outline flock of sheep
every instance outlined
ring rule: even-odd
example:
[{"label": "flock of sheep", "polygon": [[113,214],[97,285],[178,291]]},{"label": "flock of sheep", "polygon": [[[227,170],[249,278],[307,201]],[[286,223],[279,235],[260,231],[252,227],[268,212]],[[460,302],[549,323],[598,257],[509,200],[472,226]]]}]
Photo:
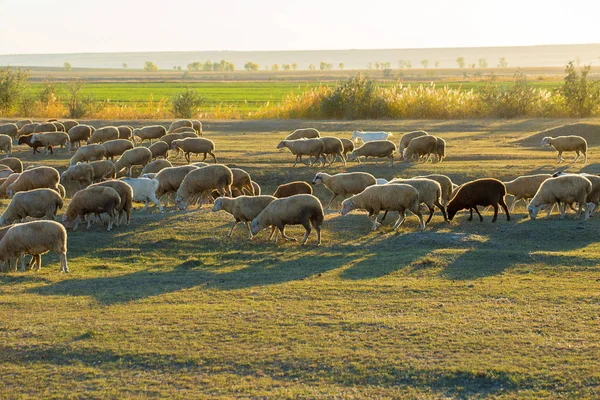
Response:
[{"label": "flock of sheep", "polygon": [[[169,128],[157,125],[134,129],[129,126],[95,128],[72,120],[52,120],[41,123],[24,120],[13,124],[0,125],[0,147],[8,156],[0,161],[0,196],[12,199],[0,218],[0,259],[9,270],[21,259],[21,270],[25,270],[25,255],[32,255],[29,266],[41,267],[41,255],[51,250],[59,254],[61,271],[68,272],[66,228],[76,230],[80,223],[103,224],[102,214],[108,216],[108,231],[124,222],[129,223],[133,202],[154,203],[162,212],[171,200],[180,210],[207,202],[214,203],[212,211],[225,210],[236,220],[226,236],[241,222],[247,226],[250,240],[263,229],[271,227],[270,240],[277,242],[280,233],[285,240],[295,240],[285,234],[286,225],[302,225],[305,229],[303,246],[314,228],[317,235],[317,245],[321,245],[321,228],[324,222],[323,207],[307,182],[297,181],[280,185],[272,196],[261,194],[261,188],[246,171],[217,163],[214,142],[203,137],[202,124],[195,120],[174,121]],[[519,177],[509,183],[490,178],[476,180],[457,186],[448,176],[438,174],[386,181],[365,172],[351,172],[332,175],[320,171],[313,177],[312,185],[323,185],[334,194],[325,208],[330,208],[336,197],[342,196],[341,214],[345,215],[353,210],[367,210],[374,231],[390,210],[400,214],[392,229],[397,229],[405,220],[407,210],[418,217],[421,231],[425,229],[438,208],[447,223],[461,210],[475,211],[482,222],[478,206],[494,208],[494,222],[501,206],[509,220],[516,201],[530,200],[527,208],[531,218],[535,219],[540,209],[550,212],[557,202],[563,219],[568,206],[578,205],[576,219],[583,213],[586,220],[600,202],[600,177],[586,174],[541,174]],[[398,149],[405,161],[441,161],[446,156],[444,140],[420,131],[404,133],[397,148],[386,132],[353,132],[352,140],[323,136],[314,128],[296,130],[278,144],[277,148],[288,148],[300,163],[303,156],[309,157],[310,164],[330,162],[352,160],[388,158],[392,166],[394,154]],[[61,174],[53,167],[41,166],[24,169],[20,160],[10,156],[13,141],[31,146],[34,154],[41,148],[52,154],[58,147],[76,150],[66,170]],[[563,151],[575,151],[586,159],[587,144],[582,137],[543,138],[542,145],[549,145],[558,151],[560,163]],[[174,166],[167,160],[170,149],[186,157],[187,165]],[[54,221],[65,197],[72,197],[62,218],[63,225]],[[202,162],[191,163],[191,154],[203,154]],[[143,167],[139,177],[132,177],[132,167]],[[514,196],[510,211],[505,201],[506,194]],[[150,147],[134,145],[150,140]],[[204,163],[209,154],[215,164]],[[426,221],[421,211],[426,209],[429,213]],[[364,143],[355,149],[353,140]],[[24,222],[28,218],[48,218]],[[385,213],[379,222],[378,217],[381,211]]]}]

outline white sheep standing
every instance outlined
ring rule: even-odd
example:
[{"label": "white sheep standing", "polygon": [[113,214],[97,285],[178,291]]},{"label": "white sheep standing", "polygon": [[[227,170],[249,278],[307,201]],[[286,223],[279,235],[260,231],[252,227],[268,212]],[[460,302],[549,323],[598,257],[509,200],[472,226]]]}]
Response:
[{"label": "white sheep standing", "polygon": [[549,145],[558,152],[558,164],[565,160],[562,157],[562,153],[565,151],[575,151],[577,155],[571,163],[575,163],[580,157],[581,152],[584,156],[584,164],[588,163],[587,162],[587,141],[583,137],[571,135],[572,136],[544,137],[541,142],[541,146]]},{"label": "white sheep standing", "polygon": [[592,184],[590,180],[580,175],[573,175],[569,174],[547,179],[540,185],[539,189],[531,201],[527,208],[530,218],[535,220],[540,209],[551,209],[555,203],[559,203],[560,214],[560,219],[564,219],[566,211],[566,204],[571,204],[577,202],[579,206],[575,219],[579,218],[585,205],[585,214],[584,219],[587,220],[590,212],[593,208],[593,205],[586,205],[587,196],[592,192]]},{"label": "white sheep standing", "polygon": [[260,214],[272,201],[276,200],[276,197],[265,195],[247,196],[243,195],[235,198],[220,197],[216,199],[212,211],[214,212],[222,210],[226,211],[234,217],[235,221],[233,225],[226,236],[230,238],[235,226],[242,222],[245,223],[249,234],[248,239],[252,240],[254,236],[251,231],[250,222]]},{"label": "white sheep standing", "polygon": [[352,138],[357,144],[360,138],[364,143],[374,141],[387,140],[392,134],[382,131],[377,132],[373,132],[353,131]]},{"label": "white sheep standing", "polygon": [[156,205],[161,213],[163,212],[163,208],[160,202],[156,196],[156,192],[160,183],[154,179],[143,178],[139,178],[119,178],[124,182],[130,185],[133,190],[133,200],[137,202],[145,202],[145,207],[144,205],[143,211],[147,211],[148,204],[150,201]]},{"label": "white sheep standing", "polygon": [[316,174],[312,181],[313,185],[317,186],[322,184],[334,194],[325,208],[328,209],[331,205],[336,197],[340,195],[344,197],[360,193],[368,187],[376,184],[376,178],[371,174],[363,172],[340,173],[335,175],[332,175],[322,172]]}]

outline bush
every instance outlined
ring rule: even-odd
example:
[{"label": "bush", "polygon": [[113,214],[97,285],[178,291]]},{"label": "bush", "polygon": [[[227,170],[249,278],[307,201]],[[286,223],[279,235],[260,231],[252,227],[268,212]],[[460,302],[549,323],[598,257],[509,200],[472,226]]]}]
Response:
[{"label": "bush", "polygon": [[567,75],[560,90],[565,100],[565,105],[570,116],[583,117],[587,117],[591,116],[598,111],[600,104],[600,83],[597,81],[593,82],[588,79],[588,75],[590,71],[591,67],[587,66],[582,69],[581,73],[577,72],[573,61],[570,61],[565,68]]},{"label": "bush", "polygon": [[171,103],[174,116],[178,118],[192,118],[204,101],[197,92],[196,92],[188,88],[183,92],[177,93],[172,99]]},{"label": "bush", "polygon": [[323,100],[321,104],[322,115],[326,118],[361,119],[386,117],[386,108],[378,86],[371,80],[359,75],[348,80],[339,82]]},{"label": "bush", "polygon": [[21,100],[24,96],[25,92],[29,85],[29,70],[25,70],[20,68],[14,69],[10,67],[0,69],[0,111],[4,114],[10,114],[15,108],[19,106]]},{"label": "bush", "polygon": [[68,112],[70,118],[83,118],[91,113],[95,110],[93,95],[91,94],[84,96],[81,91],[86,82],[76,79],[71,81],[68,87],[69,96],[67,106]]}]

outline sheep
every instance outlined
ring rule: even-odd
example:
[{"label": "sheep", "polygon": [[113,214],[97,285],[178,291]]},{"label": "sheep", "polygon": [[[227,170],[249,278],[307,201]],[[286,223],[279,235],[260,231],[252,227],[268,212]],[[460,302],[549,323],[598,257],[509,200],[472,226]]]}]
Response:
[{"label": "sheep", "polygon": [[283,198],[290,197],[297,194],[313,194],[312,187],[308,183],[300,181],[297,181],[288,183],[279,185],[273,195],[274,197],[279,198]]},{"label": "sheep", "polygon": [[118,194],[120,198],[120,201],[116,208],[116,210],[119,214],[120,217],[115,220],[117,226],[119,226],[122,219],[126,216],[126,224],[129,226],[132,207],[133,199],[133,189],[129,184],[122,180],[117,180],[113,179],[94,184],[89,187],[108,187],[114,189]]},{"label": "sheep", "polygon": [[117,127],[113,126],[106,126],[95,130],[87,141],[87,144],[101,144],[110,140],[114,140],[119,138],[119,131]]},{"label": "sheep", "polygon": [[394,167],[393,166],[393,155],[396,150],[396,146],[393,142],[386,140],[377,140],[373,141],[369,141],[359,148],[355,149],[351,154],[349,158],[353,160],[356,159],[360,165],[360,157],[365,156],[365,163],[369,156],[375,158],[376,166],[378,166],[377,158],[389,158],[390,162],[390,166]]},{"label": "sheep", "polygon": [[69,165],[73,166],[80,162],[87,162],[101,160],[105,157],[106,153],[106,148],[101,144],[92,144],[88,145],[85,145],[78,148],[74,155],[71,159]]},{"label": "sheep", "polygon": [[541,184],[547,179],[553,176],[549,174],[538,174],[532,175],[521,176],[507,182],[503,182],[506,188],[506,193],[515,197],[508,211],[513,212],[516,203],[520,200],[525,200],[526,202],[536,194]]},{"label": "sheep", "polygon": [[377,132],[372,132],[354,131],[352,135],[352,139],[358,144],[360,138],[363,142],[363,144],[374,141],[386,141],[392,134],[383,131]]},{"label": "sheep", "polygon": [[168,157],[169,145],[166,143],[161,141],[157,141],[149,147],[149,151],[150,150],[152,155],[152,159],[156,159],[158,157],[162,157],[165,159],[169,158]]},{"label": "sheep", "polygon": [[166,194],[166,199],[164,207],[168,206],[169,195],[177,192],[181,184],[188,173],[194,170],[198,169],[198,167],[193,165],[184,165],[186,166],[168,167],[160,170],[154,177],[159,183],[156,193],[159,199]]},{"label": "sheep", "polygon": [[302,138],[304,139],[290,140],[282,140],[277,146],[278,149],[288,148],[296,157],[293,167],[298,163],[298,161],[302,162],[302,155],[315,156],[315,160],[309,164],[311,166],[318,161],[325,150],[325,143],[320,139],[310,139]]},{"label": "sheep", "polygon": [[[62,173],[60,178],[60,182],[65,188],[69,189],[73,188],[72,184],[76,185],[75,191],[80,190],[92,184],[94,177],[94,169],[90,164],[80,163],[70,167]],[[73,191],[69,190],[70,194]]]},{"label": "sheep", "polygon": [[73,120],[61,120],[60,123],[64,126],[65,130],[67,133],[74,127],[79,125],[79,123],[77,121]]},{"label": "sheep", "polygon": [[347,158],[349,153],[353,152],[355,148],[354,142],[352,140],[345,138],[340,138],[341,141],[343,145],[343,152],[344,158],[348,159]]},{"label": "sheep", "polygon": [[113,161],[115,156],[121,156],[125,151],[135,148],[132,142],[128,140],[124,139],[113,139],[102,143],[102,144],[106,150],[105,157]]},{"label": "sheep", "polygon": [[183,151],[188,164],[191,162],[190,158],[190,154],[204,154],[203,162],[207,158],[207,154],[210,154],[213,158],[216,165],[217,159],[213,152],[215,149],[214,143],[210,140],[202,138],[187,138],[183,139],[179,139],[171,141],[171,149],[180,149]]},{"label": "sheep", "polygon": [[436,137],[436,145],[435,150],[436,162],[441,162],[446,156],[445,150],[446,148],[446,143],[442,138]]},{"label": "sheep", "polygon": [[[211,190],[216,190],[222,195],[226,195],[231,198],[231,186],[233,182],[233,173],[229,168],[223,165],[218,164],[196,169],[190,172],[186,175],[177,191],[176,200],[176,205],[180,210],[184,210],[199,196],[209,197]],[[200,202],[199,207],[202,207],[202,202]]]},{"label": "sheep", "polygon": [[161,170],[165,168],[172,167],[172,163],[167,160],[163,159],[157,159],[144,166],[144,167],[141,172],[140,176],[146,174],[153,173],[157,173]]},{"label": "sheep", "polygon": [[9,158],[0,159],[0,165],[4,165],[10,168],[13,172],[17,172],[19,173],[23,172],[23,165],[21,161],[17,158],[13,157],[9,157]]},{"label": "sheep", "polygon": [[118,193],[112,187],[95,186],[91,186],[77,192],[73,197],[67,208],[62,220],[66,228],[76,231],[80,222],[83,222],[86,216],[90,216],[87,219],[87,229],[90,229],[92,221],[91,214],[107,213],[109,216],[108,231],[112,230],[113,222],[119,218],[119,214],[116,208],[121,204],[121,199]]},{"label": "sheep", "polygon": [[69,139],[71,147],[77,146],[78,148],[81,144],[81,140],[87,142],[95,131],[96,130],[92,126],[80,124],[68,130]]},{"label": "sheep", "polygon": [[184,127],[188,128],[192,130],[194,129],[193,127],[193,123],[189,120],[179,120],[172,122],[167,132],[171,133],[176,129]]},{"label": "sheep", "polygon": [[351,195],[358,194],[368,187],[376,184],[376,178],[372,175],[368,173],[362,172],[340,173],[335,175],[331,175],[322,172],[316,174],[311,183],[316,186],[322,184],[333,193],[333,195],[325,208],[329,209],[335,198],[339,195],[344,197]]},{"label": "sheep", "polygon": [[[31,139],[33,136],[33,134],[25,134],[27,135],[23,135],[19,136],[18,141],[19,145],[23,144],[27,145],[33,149],[33,154],[39,153],[38,148],[41,147],[45,147],[42,143],[38,141],[33,141],[35,142],[31,143]],[[52,146],[49,146],[48,149],[49,150],[51,154],[53,154],[53,150]]]},{"label": "sheep", "polygon": [[213,207],[212,212],[223,210],[229,213],[235,218],[235,222],[225,237],[230,237],[235,227],[241,222],[245,223],[249,234],[248,239],[252,240],[254,236],[253,235],[250,228],[250,223],[276,198],[272,196],[241,196],[233,199],[225,197],[220,197],[216,199]]},{"label": "sheep", "polygon": [[20,192],[15,195],[8,206],[0,217],[0,225],[7,225],[21,220],[27,217],[40,218],[48,218],[52,220],[56,217],[56,212],[63,207],[63,201],[59,194],[53,190],[45,188],[41,188],[24,192]]},{"label": "sheep", "polygon": [[571,163],[575,163],[580,157],[580,153],[583,153],[584,157],[584,164],[588,163],[587,162],[587,141],[583,138],[579,136],[570,135],[572,136],[544,137],[541,142],[541,146],[548,145],[558,152],[558,162],[559,164],[563,161],[562,154],[565,151],[575,151],[577,155]]},{"label": "sheep", "polygon": [[32,120],[28,119],[24,119],[16,122],[15,124],[19,130],[23,128],[26,125],[32,124],[33,122]]},{"label": "sheep", "polygon": [[34,123],[26,124],[19,129],[17,133],[17,137],[19,137],[22,135],[33,134],[35,130],[40,124],[41,123],[36,122]]},{"label": "sheep", "polygon": [[421,156],[427,156],[427,158],[423,161],[426,162],[431,158],[431,154],[436,154],[437,138],[433,136],[427,135],[428,136],[423,136],[412,139],[402,154],[403,158],[405,162],[409,162],[415,155],[417,160],[421,160]]},{"label": "sheep", "polygon": [[283,140],[296,140],[305,138],[306,139],[311,139],[320,138],[320,134],[318,130],[314,128],[304,128],[300,129],[296,129]]},{"label": "sheep", "polygon": [[120,139],[133,140],[132,134],[133,130],[133,128],[129,126],[124,125],[118,126],[117,127],[119,133],[118,138]]},{"label": "sheep", "polygon": [[171,143],[175,140],[185,138],[180,134],[182,133],[168,133],[160,138],[159,141],[167,143],[169,146],[170,148]]},{"label": "sheep", "polygon": [[[187,131],[183,131],[185,132],[180,132],[179,135],[180,135],[182,139],[189,138],[194,138],[199,137],[195,132]],[[201,134],[200,136],[202,136]]]},{"label": "sheep", "polygon": [[51,167],[43,166],[32,168],[21,173],[19,176],[13,183],[8,186],[7,191],[9,197],[12,198],[17,193],[23,191],[32,190],[38,188],[49,188],[58,192],[58,185],[60,180],[60,176],[57,170]]},{"label": "sheep", "polygon": [[66,190],[62,184],[61,186],[60,182],[57,186],[58,188],[58,192],[62,200],[63,199],[66,197]]},{"label": "sheep", "polygon": [[169,133],[167,133],[167,135],[172,134],[191,133],[193,133],[195,137],[199,137],[198,136],[193,128],[189,127],[181,127],[176,129],[175,129]]},{"label": "sheep", "polygon": [[132,134],[134,141],[136,137],[140,139],[140,143],[142,143],[146,140],[149,140],[152,145],[152,139],[159,139],[166,134],[166,130],[163,126],[157,125],[152,126],[147,126],[142,128],[138,128],[133,130]]},{"label": "sheep", "polygon": [[38,133],[53,132],[57,132],[57,126],[50,122],[45,122],[47,123],[41,123],[37,125],[31,133]]},{"label": "sheep", "polygon": [[4,134],[0,134],[0,150],[5,152],[6,153],[6,157],[9,157],[12,151],[12,138],[9,136]]},{"label": "sheep", "polygon": [[14,173],[5,178],[5,180],[0,185],[0,198],[8,198],[8,188],[13,182],[17,180],[17,178],[22,174],[20,173]]},{"label": "sheep", "polygon": [[146,211],[148,206],[149,201],[153,202],[158,207],[160,212],[163,213],[163,208],[160,202],[156,196],[156,192],[160,183],[156,179],[140,178],[121,178],[119,179],[128,184],[132,188],[133,192],[133,200],[137,202],[145,202],[145,205],[142,211]]},{"label": "sheep", "polygon": [[4,165],[0,165],[0,179],[5,179],[7,178],[14,173],[13,170],[8,167]]},{"label": "sheep", "polygon": [[233,180],[231,185],[233,190],[234,187],[241,192],[253,196],[255,195],[254,189],[250,175],[245,171],[241,169],[237,168],[230,168],[232,175]]},{"label": "sheep", "polygon": [[422,232],[425,228],[425,224],[420,209],[419,192],[414,187],[404,184],[390,184],[386,185],[375,185],[368,187],[362,192],[342,201],[341,215],[345,215],[355,209],[363,209],[369,212],[369,218],[372,222],[371,230],[374,231],[382,224],[376,221],[381,210],[388,211],[399,211],[399,217],[391,229],[395,230],[405,221],[405,210],[409,210],[419,218],[420,228]]},{"label": "sheep", "polygon": [[203,131],[202,124],[200,121],[196,120],[192,120],[193,129],[198,135],[203,136]]},{"label": "sheep", "polygon": [[17,135],[19,128],[16,124],[10,123],[6,123],[8,124],[4,124],[0,125],[0,134],[7,135],[14,139],[18,136]]},{"label": "sheep", "polygon": [[[272,229],[269,239],[274,236],[274,241],[276,244],[279,231],[284,239],[296,241],[295,238],[288,237],[285,233],[286,225],[302,225],[305,229],[305,235],[300,245],[305,245],[311,230],[311,224],[317,233],[317,246],[321,245],[321,227],[324,221],[324,214],[322,206],[319,200],[315,196],[307,194],[299,194],[294,196],[273,200],[251,221],[250,231],[253,236],[270,225]],[[275,229],[279,229],[278,233]]]},{"label": "sheep", "polygon": [[527,208],[530,219],[535,220],[540,209],[551,209],[555,203],[559,203],[560,219],[564,219],[566,211],[566,204],[579,203],[579,207],[575,219],[578,219],[581,215],[582,210],[585,205],[585,211],[584,220],[588,219],[590,210],[594,206],[588,206],[587,201],[587,197],[592,193],[592,184],[590,180],[584,176],[571,174],[548,178],[542,182],[538,190],[530,202]]},{"label": "sheep", "polygon": [[259,184],[253,181],[251,183],[254,189],[254,195],[256,196],[261,195],[262,190]]},{"label": "sheep", "polygon": [[398,148],[399,153],[402,154],[409,144],[411,140],[418,137],[426,136],[430,135],[426,132],[421,130],[417,131],[414,131],[406,133],[401,137]]},{"label": "sheep", "polygon": [[100,161],[95,161],[88,163],[93,169],[93,181],[97,182],[108,179],[116,179],[116,169],[114,163],[109,160],[98,160]]},{"label": "sheep", "polygon": [[52,121],[52,124],[55,125],[57,133],[58,132],[62,132],[66,133],[67,131],[65,126],[59,121]]},{"label": "sheep", "polygon": [[128,176],[131,177],[132,175],[132,167],[138,165],[143,167],[147,164],[152,161],[152,155],[151,151],[147,148],[143,147],[138,147],[125,151],[115,164],[115,167],[118,175],[123,169],[128,169]]},{"label": "sheep", "polygon": [[445,207],[441,204],[442,190],[441,185],[435,180],[425,178],[407,179],[395,178],[388,183],[391,184],[407,184],[414,187],[419,193],[419,202],[425,204],[429,210],[429,216],[425,224],[427,225],[431,220],[435,211],[434,206],[441,210],[445,221],[449,222],[447,217]]},{"label": "sheep", "polygon": [[331,155],[332,157],[331,161],[329,165],[330,165],[335,161],[337,156],[341,158],[345,166],[346,164],[346,160],[343,153],[344,151],[344,146],[341,140],[335,137],[321,137],[320,140],[324,142],[325,147],[322,155],[323,161],[323,165],[325,164],[327,155]]},{"label": "sheep", "polygon": [[381,178],[377,178],[376,181],[376,185],[384,185],[389,183],[389,181],[385,179]]},{"label": "sheep", "polygon": [[416,176],[412,179],[424,178],[434,180],[440,184],[442,190],[441,199],[441,204],[446,207],[452,197],[452,193],[454,189],[454,185],[452,181],[448,176],[439,174],[430,174],[432,175],[420,176]]},{"label": "sheep", "polygon": [[[579,174],[588,179],[592,184],[592,190],[586,199],[586,203],[589,209],[589,216],[591,217],[598,206],[600,202],[600,176],[584,173]],[[569,175],[569,174],[562,172],[558,172],[554,174],[551,176],[553,177]],[[575,211],[572,203],[569,203],[570,208]],[[552,209],[550,207],[548,214],[549,215]]]},{"label": "sheep", "polygon": [[497,221],[498,209],[499,204],[506,214],[507,221],[510,221],[510,214],[507,206],[505,202],[506,188],[502,182],[496,179],[490,178],[484,178],[468,182],[460,186],[457,191],[455,196],[451,199],[447,207],[448,219],[451,221],[459,210],[466,209],[470,209],[470,215],[467,221],[472,221],[474,208],[482,223],[483,219],[476,206],[492,206],[494,209],[494,215],[492,222]]},{"label": "sheep", "polygon": [[34,133],[31,138],[30,143],[40,142],[47,149],[45,154],[49,153],[48,147],[60,146],[62,148],[68,146],[70,143],[68,134],[60,131],[55,132],[41,133]]},{"label": "sheep", "polygon": [[0,259],[8,262],[10,268],[11,260],[15,260],[15,269],[17,258],[22,257],[21,271],[25,271],[25,254],[31,254],[36,261],[38,272],[41,267],[41,255],[49,251],[53,251],[58,254],[60,261],[60,267],[59,272],[69,273],[66,254],[67,252],[67,234],[65,228],[57,222],[51,221],[34,221],[15,225],[8,229],[0,242]]}]

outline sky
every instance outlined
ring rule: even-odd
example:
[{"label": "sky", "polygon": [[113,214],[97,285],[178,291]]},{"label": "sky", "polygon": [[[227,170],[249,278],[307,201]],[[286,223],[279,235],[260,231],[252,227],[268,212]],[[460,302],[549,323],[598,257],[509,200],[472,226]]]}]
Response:
[{"label": "sky", "polygon": [[309,50],[509,46],[551,44],[600,43],[600,29],[598,23],[600,0],[505,0],[501,1],[481,0],[371,0],[367,1],[313,0],[292,1],[278,0],[161,0],[0,0],[0,54],[161,51],[251,50]]}]

